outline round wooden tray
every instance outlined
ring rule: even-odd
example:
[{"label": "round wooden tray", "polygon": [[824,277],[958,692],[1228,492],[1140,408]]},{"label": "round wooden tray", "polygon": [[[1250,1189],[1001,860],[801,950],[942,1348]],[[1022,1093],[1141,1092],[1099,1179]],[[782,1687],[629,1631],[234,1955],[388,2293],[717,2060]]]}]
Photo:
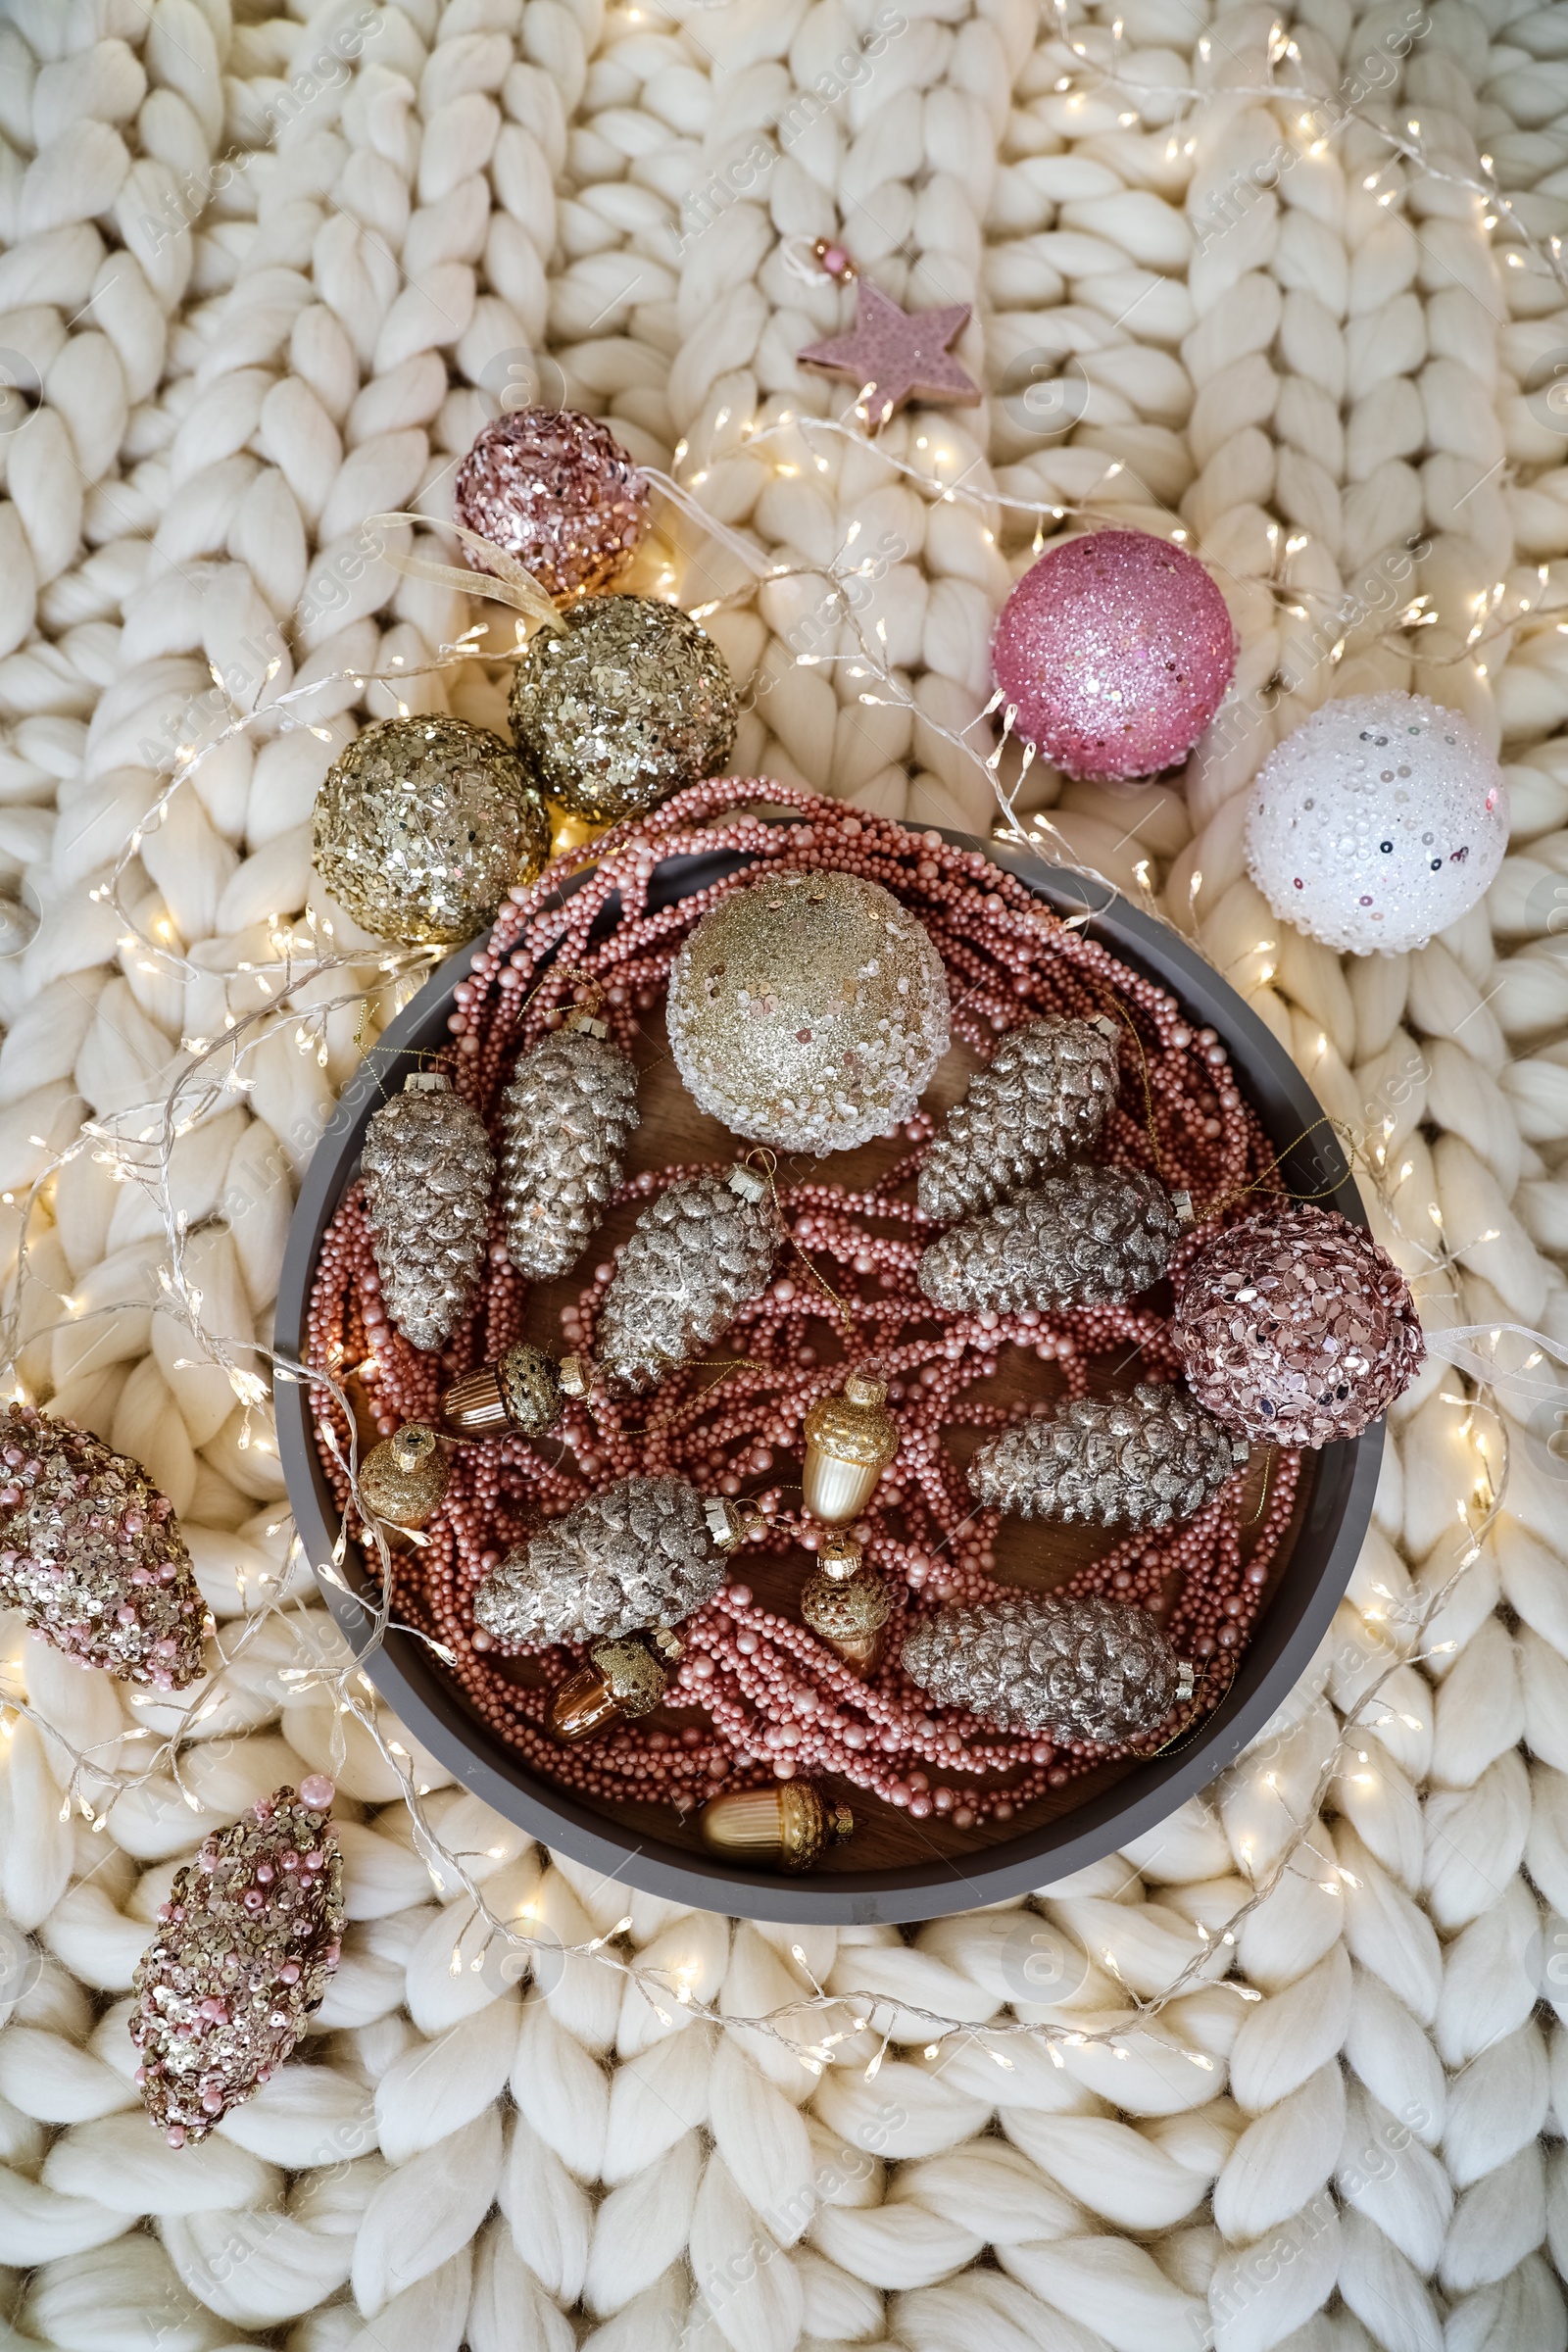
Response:
[{"label": "round wooden tray", "polygon": [[[1152,1828],[1232,1760],[1268,1719],[1309,1661],[1346,1588],[1370,1517],[1384,1439],[1381,1421],[1357,1439],[1305,1456],[1294,1514],[1252,1639],[1221,1702],[1192,1738],[1153,1759],[1121,1761],[1001,1823],[962,1833],[937,1815],[920,1823],[843,1785],[857,1815],[856,1836],[803,1878],[738,1867],[713,1854],[664,1808],[592,1805],[546,1781],[494,1740],[417,1638],[393,1632],[366,1661],[368,1673],[410,1731],[463,1782],[530,1834],[610,1876],[676,1901],[793,1923],[909,1921],[1004,1899],[1080,1869]],[[1284,1183],[1365,1224],[1359,1194],[1311,1090],[1265,1025],[1179,935],[1090,879],[997,846],[949,833],[955,844],[989,856],[1063,914],[1093,909],[1093,932],[1116,955],[1171,990],[1195,1025],[1212,1025],[1282,1161]],[[292,1222],[278,1293],[275,1346],[299,1359],[320,1238],[357,1172],[366,1123],[407,1068],[409,1050],[445,1045],[453,991],[483,943],[473,941],[451,956],[389,1028],[349,1083],[313,1157]],[[641,1122],[627,1170],[727,1156],[737,1148],[721,1127],[697,1109],[673,1071],[659,1012],[646,1018],[639,1044]],[[284,1383],[274,1390],[280,1452],[297,1528],[312,1561],[326,1561],[338,1533],[337,1511],[315,1450],[309,1391]],[[1042,1589],[1055,1585],[1107,1540],[1096,1534],[1004,1520],[997,1547],[1000,1578]],[[742,859],[720,853],[666,859],[652,877],[650,906],[670,905],[736,868]],[[806,1562],[748,1553],[743,1574],[767,1607],[789,1608]],[[576,1274],[531,1294],[527,1338],[559,1345],[559,1309],[581,1286]],[[1013,1350],[988,1393],[1003,1396],[1048,1394],[1056,1375]],[[897,1148],[876,1144],[834,1157],[834,1180],[853,1187],[880,1175]],[[975,1057],[956,1044],[922,1101],[943,1108],[965,1085]],[[363,1648],[370,1614],[352,1594],[328,1583],[324,1594],[348,1640]],[[606,1222],[601,1252],[625,1236],[635,1214],[630,1206]],[[364,1558],[351,1545],[343,1574],[364,1587]]]}]

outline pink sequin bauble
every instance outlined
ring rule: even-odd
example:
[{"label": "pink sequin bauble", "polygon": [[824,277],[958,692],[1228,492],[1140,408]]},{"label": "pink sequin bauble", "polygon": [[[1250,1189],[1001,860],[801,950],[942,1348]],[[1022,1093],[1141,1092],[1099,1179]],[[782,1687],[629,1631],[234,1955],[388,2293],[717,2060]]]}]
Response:
[{"label": "pink sequin bauble", "polygon": [[996,683],[1015,710],[1013,729],[1066,774],[1098,782],[1144,777],[1181,761],[1216,711],[1234,672],[1238,643],[1224,599],[1203,566],[1178,547],[1142,531],[1106,530],[1074,539],[1046,553],[1015,585],[998,621],[993,650]]},{"label": "pink sequin bauble", "polygon": [[1178,1277],[1172,1334],[1194,1395],[1217,1417],[1255,1441],[1311,1448],[1357,1435],[1407,1388],[1425,1357],[1424,1338],[1405,1277],[1369,1235],[1338,1213],[1303,1204],[1269,1208],[1215,1235]]},{"label": "pink sequin bauble", "polygon": [[[551,596],[560,600],[609,587],[625,572],[650,521],[648,481],[604,424],[575,411],[521,408],[503,415],[481,431],[455,477],[455,512],[458,521],[516,559]],[[483,559],[475,550],[469,561],[485,569]]]}]

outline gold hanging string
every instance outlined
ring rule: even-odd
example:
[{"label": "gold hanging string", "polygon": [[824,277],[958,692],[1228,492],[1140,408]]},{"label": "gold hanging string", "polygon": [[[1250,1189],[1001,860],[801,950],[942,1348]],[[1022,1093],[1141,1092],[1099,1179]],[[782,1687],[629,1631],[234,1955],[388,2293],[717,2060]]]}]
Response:
[{"label": "gold hanging string", "polygon": [[854,1347],[856,1332],[854,1313],[851,1303],[837,1293],[797,1240],[785,1221],[776,1184],[776,1156],[767,1147],[758,1147],[746,1155],[743,1163],[760,1162],[788,1243],[814,1285],[832,1305],[841,1322],[847,1351]]},{"label": "gold hanging string", "polygon": [[379,552],[383,560],[403,575],[436,583],[463,594],[479,596],[506,604],[536,627],[562,633],[565,627],[557,607],[534,576],[508,552],[460,524],[414,514],[376,514],[366,518],[366,531],[407,524],[451,535],[482,557],[487,569],[450,565],[382,545]]},{"label": "gold hanging string", "polygon": [[1094,984],[1096,993],[1127,1029],[1137,1050],[1140,1075],[1145,1102],[1146,1129],[1155,1171],[1163,1179],[1164,1171],[1155,1122],[1147,1052],[1140,1032],[1130,1012],[1114,993]]}]

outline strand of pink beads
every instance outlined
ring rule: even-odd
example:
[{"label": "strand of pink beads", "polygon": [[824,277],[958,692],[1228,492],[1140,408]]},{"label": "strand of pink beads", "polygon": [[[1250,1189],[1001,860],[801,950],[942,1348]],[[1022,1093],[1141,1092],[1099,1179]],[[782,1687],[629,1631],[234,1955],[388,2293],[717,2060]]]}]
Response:
[{"label": "strand of pink beads", "polygon": [[[447,1644],[467,1702],[493,1733],[553,1782],[593,1799],[696,1806],[717,1788],[800,1776],[836,1775],[918,1819],[944,1815],[960,1831],[998,1823],[1102,1765],[1112,1749],[1004,1734],[962,1711],[933,1708],[897,1664],[905,1631],[928,1602],[993,1596],[997,1515],[977,1510],[944,1433],[1005,1427],[1020,1412],[969,1393],[995,1374],[1004,1348],[1032,1348],[1071,1396],[1088,1393],[1090,1357],[1139,1355],[1146,1378],[1178,1372],[1164,1317],[1138,1303],[1061,1313],[942,1315],[919,1292],[914,1271],[929,1226],[900,1191],[909,1185],[932,1123],[918,1112],[904,1130],[912,1150],[869,1192],[780,1172],[778,1198],[791,1236],[854,1311],[859,1354],[875,1357],[900,1428],[900,1451],[856,1531],[894,1602],[881,1667],[863,1681],[802,1624],[760,1605],[746,1582],[732,1582],[681,1628],[686,1645],[663,1711],[693,1718],[680,1731],[624,1723],[583,1749],[562,1747],[547,1731],[552,1690],[580,1661],[559,1649],[541,1655],[542,1680],[524,1688],[472,1624],[476,1585],[536,1524],[631,1472],[682,1475],[706,1491],[753,1496],[773,1519],[762,1547],[781,1554],[819,1539],[786,1503],[807,1409],[843,1376],[814,1347],[834,1313],[792,1250],[721,1346],[750,1364],[714,1387],[710,1369],[686,1367],[650,1398],[570,1403],[551,1440],[495,1439],[457,1449],[446,1498],[422,1547],[394,1558],[393,1613]],[[767,781],[733,779],[702,785],[601,838],[596,864],[567,896],[558,870],[515,892],[457,992],[451,1029],[459,1088],[490,1119],[515,1054],[562,1018],[549,988],[533,993],[552,966],[579,970],[603,991],[602,1016],[630,1053],[683,940],[716,902],[758,870],[848,870],[884,884],[924,920],[945,961],[957,1033],[978,1046],[1036,1013],[1116,1011],[1124,1021],[1123,1087],[1102,1138],[1102,1155],[1157,1170],[1200,1208],[1273,1183],[1270,1149],[1212,1031],[1194,1030],[1171,996],[1055,916],[983,856]],[[1131,1537],[1075,1574],[1063,1589],[1156,1607],[1181,1654],[1216,1665],[1218,1690],[1246,1643],[1294,1506],[1299,1457],[1278,1454],[1263,1511],[1246,1528],[1234,1487],[1183,1527]],[[440,1357],[414,1351],[388,1324],[356,1186],[325,1235],[313,1296],[309,1360],[335,1371],[361,1364],[383,1435],[409,1419],[431,1420],[452,1378],[522,1337],[527,1294],[497,1234],[470,1325]],[[561,1320],[564,1346],[589,1352],[613,1266],[605,1261]],[[688,855],[722,860],[719,876],[667,906],[650,901],[657,869]],[[638,1203],[695,1168],[680,1165],[630,1177],[615,1198]],[[762,799],[800,821],[770,824],[745,808]],[[1214,1700],[1203,1686],[1167,1739]],[[347,1486],[322,1448],[340,1502]]]}]

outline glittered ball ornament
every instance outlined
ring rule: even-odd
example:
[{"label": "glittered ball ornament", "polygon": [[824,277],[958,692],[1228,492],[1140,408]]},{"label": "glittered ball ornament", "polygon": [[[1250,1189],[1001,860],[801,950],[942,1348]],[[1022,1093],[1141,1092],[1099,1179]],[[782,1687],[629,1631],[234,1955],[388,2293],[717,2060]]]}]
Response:
[{"label": "glittered ball ornament", "polygon": [[922,924],[881,886],[856,875],[826,872],[767,874],[731,895],[699,923],[673,964],[668,990],[667,1026],[676,1067],[696,1102],[734,1133],[785,1150],[818,1152],[853,1149],[908,1117],[950,1040],[949,994],[941,957]]},{"label": "glittered ball ornament", "polygon": [[1170,1331],[1194,1396],[1222,1422],[1255,1441],[1306,1448],[1355,1437],[1409,1386],[1426,1355],[1422,1330],[1405,1277],[1368,1234],[1338,1213],[1308,1204],[1280,1203],[1217,1233],[1191,1259],[1176,1281],[1176,1310]]},{"label": "glittered ball ornament", "polygon": [[1463,717],[1424,697],[1390,691],[1330,702],[1274,748],[1255,780],[1248,811],[1246,849],[1250,874],[1277,915],[1336,950],[1396,955],[1419,948],[1477,905],[1499,870],[1508,839],[1508,797],[1497,762]]},{"label": "glittered ball ornament", "polygon": [[1070,776],[1102,782],[1145,777],[1183,760],[1219,707],[1234,672],[1238,643],[1224,599],[1203,566],[1179,547],[1138,531],[1106,530],[1076,538],[1047,552],[1014,586],[998,622],[993,649],[995,682],[1013,712],[1011,729]]},{"label": "glittered ball ornament", "polygon": [[[523,565],[551,598],[564,599],[611,587],[626,570],[651,522],[648,481],[603,423],[576,411],[525,407],[505,414],[482,429],[455,477],[456,520]],[[469,559],[481,568],[493,568],[478,550]]]},{"label": "glittered ball ornament", "polygon": [[646,813],[679,789],[722,771],[733,747],[738,715],[733,680],[717,645],[680,608],[642,596],[618,595],[589,600],[563,612],[561,627],[538,629],[517,664],[511,693],[510,717],[514,738],[543,792],[570,813],[599,823]]},{"label": "glittered ball ornament", "polygon": [[458,945],[490,923],[511,885],[531,880],[549,859],[549,816],[522,761],[500,737],[461,719],[432,715],[385,720],[364,730],[330,767],[314,807],[313,860],[320,881],[359,925],[376,937],[420,944]]}]

